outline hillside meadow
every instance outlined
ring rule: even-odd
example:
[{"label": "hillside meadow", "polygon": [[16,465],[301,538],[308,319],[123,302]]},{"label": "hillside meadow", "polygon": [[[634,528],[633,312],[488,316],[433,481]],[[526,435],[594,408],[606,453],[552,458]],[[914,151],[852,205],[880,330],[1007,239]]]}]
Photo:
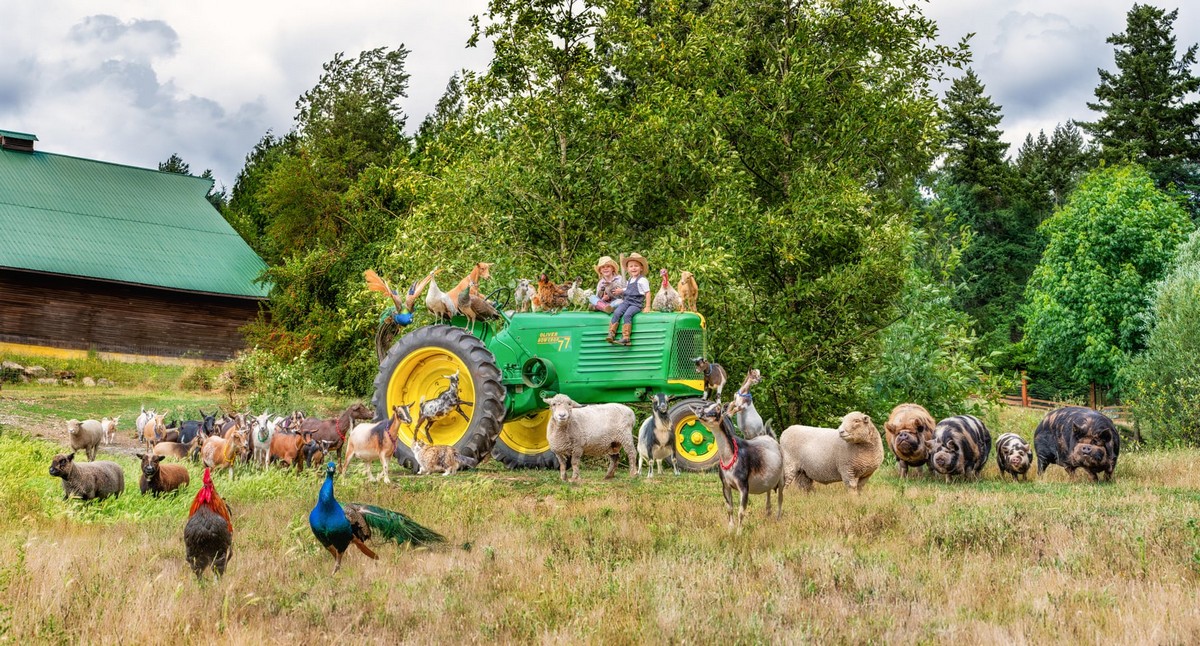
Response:
[{"label": "hillside meadow", "polygon": [[[493,462],[454,477],[400,475],[391,485],[367,483],[358,466],[336,484],[337,497],[395,508],[449,536],[452,547],[422,551],[383,545],[377,562],[352,551],[338,575],[306,524],[322,478],[314,469],[298,474],[248,469],[215,482],[234,512],[235,550],[226,578],[196,582],[183,558],[182,529],[201,471],[189,465],[194,484],[183,495],[158,499],[140,497],[129,423],[118,446],[101,454],[126,468],[126,494],[100,503],[62,502],[60,481],[46,472],[60,444],[53,431],[69,416],[98,416],[148,405],[210,403],[199,394],[5,386],[0,401],[0,641],[19,643],[390,643],[525,642],[1043,643],[1047,642],[1196,643],[1200,638],[1200,450],[1126,451],[1112,485],[1072,481],[1057,467],[1029,483],[1000,482],[994,461],[979,483],[947,483],[925,476],[901,482],[887,463],[861,497],[853,498],[840,486],[819,487],[810,495],[787,491],[782,521],[763,519],[763,497],[755,497],[742,533],[728,532],[719,486],[713,473],[631,479],[625,471],[606,483],[599,463],[588,464],[581,485],[560,484],[554,472],[512,472]],[[988,419],[994,437],[1007,430],[1030,436],[1038,415],[1010,408]]]}]

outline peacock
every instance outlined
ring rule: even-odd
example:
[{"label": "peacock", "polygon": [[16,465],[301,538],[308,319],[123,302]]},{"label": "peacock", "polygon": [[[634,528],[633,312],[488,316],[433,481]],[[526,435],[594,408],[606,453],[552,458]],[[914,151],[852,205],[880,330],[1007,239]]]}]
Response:
[{"label": "peacock", "polygon": [[364,554],[373,559],[379,558],[364,542],[376,535],[382,540],[392,540],[400,544],[407,542],[417,546],[445,543],[445,537],[417,523],[402,513],[367,504],[355,503],[339,504],[334,495],[333,479],[336,467],[332,460],[326,466],[326,477],[319,494],[317,502],[309,517],[310,528],[317,539],[335,558],[334,574],[340,569],[342,557],[352,543]]},{"label": "peacock", "polygon": [[433,272],[413,284],[409,289],[405,298],[401,300],[399,293],[392,290],[384,280],[375,272],[371,269],[364,270],[364,276],[369,290],[378,291],[387,295],[391,298],[395,306],[394,321],[401,326],[406,326],[410,324],[415,310],[414,306],[421,292],[433,278]]}]

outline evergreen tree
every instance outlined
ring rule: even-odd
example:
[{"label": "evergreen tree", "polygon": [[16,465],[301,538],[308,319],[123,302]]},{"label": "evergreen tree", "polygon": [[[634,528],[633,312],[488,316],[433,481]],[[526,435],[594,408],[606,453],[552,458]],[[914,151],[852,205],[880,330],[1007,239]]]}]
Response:
[{"label": "evergreen tree", "polygon": [[158,164],[158,171],[186,175],[190,175],[190,166],[176,153],[172,153],[167,160]]},{"label": "evergreen tree", "polygon": [[998,129],[1002,118],[1001,109],[985,92],[985,87],[973,70],[968,68],[965,75],[954,80],[945,97],[946,122],[944,130],[948,150],[944,166],[951,182],[967,189],[980,209],[993,210],[1003,207],[1007,168],[1005,157],[1009,145],[1002,141],[1002,132]]},{"label": "evergreen tree", "polygon": [[1101,115],[1095,122],[1079,122],[1079,126],[1092,136],[1103,158],[1110,164],[1127,160],[1142,164],[1151,174],[1160,188],[1172,188],[1187,192],[1194,205],[1200,197],[1200,104],[1194,94],[1200,90],[1200,79],[1190,71],[1196,63],[1197,45],[1193,44],[1176,59],[1176,40],[1172,30],[1179,10],[1169,12],[1152,6],[1135,4],[1128,13],[1126,32],[1111,35],[1106,41],[1115,45],[1116,72],[1099,70],[1100,82],[1094,91],[1097,101],[1087,106]]}]

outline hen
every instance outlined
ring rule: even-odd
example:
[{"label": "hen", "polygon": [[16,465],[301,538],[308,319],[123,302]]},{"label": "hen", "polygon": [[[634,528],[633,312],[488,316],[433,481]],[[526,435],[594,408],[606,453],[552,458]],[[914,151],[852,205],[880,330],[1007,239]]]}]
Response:
[{"label": "hen", "polygon": [[467,290],[462,291],[459,295],[457,304],[459,312],[467,318],[472,327],[477,320],[486,321],[501,318],[498,310],[486,299],[478,295],[476,282],[472,281]]},{"label": "hen", "polygon": [[652,306],[655,311],[664,312],[674,312],[681,311],[683,307],[682,300],[677,292],[671,286],[668,279],[668,272],[664,267],[660,272],[662,283],[660,289],[653,299]]},{"label": "hen", "polygon": [[309,517],[310,528],[317,539],[335,558],[334,574],[340,569],[342,557],[352,543],[363,553],[374,560],[379,556],[364,543],[376,534],[383,540],[392,540],[398,543],[408,542],[416,546],[444,543],[445,537],[417,523],[403,514],[376,506],[358,503],[348,503],[344,506],[337,501],[334,494],[333,478],[336,468],[334,462],[329,462],[326,469],[326,478],[319,493],[318,500]]},{"label": "hen", "polygon": [[[447,294],[442,291],[437,284],[435,279],[431,277],[426,296],[426,307],[430,313],[436,316],[439,320],[450,319],[458,313],[455,301]],[[431,272],[431,276],[437,274],[441,268],[436,268]]]},{"label": "hen", "polygon": [[567,307],[569,302],[567,296],[569,285],[559,285],[554,283],[549,280],[547,275],[543,273],[539,276],[537,290],[537,295],[539,299],[539,308],[542,310],[549,310],[554,311],[561,310]]},{"label": "hen", "polygon": [[205,570],[211,565],[217,577],[223,575],[231,553],[233,530],[230,509],[215,490],[209,468],[203,471],[203,484],[193,501],[184,531],[184,539],[187,560],[197,577],[201,578]]}]

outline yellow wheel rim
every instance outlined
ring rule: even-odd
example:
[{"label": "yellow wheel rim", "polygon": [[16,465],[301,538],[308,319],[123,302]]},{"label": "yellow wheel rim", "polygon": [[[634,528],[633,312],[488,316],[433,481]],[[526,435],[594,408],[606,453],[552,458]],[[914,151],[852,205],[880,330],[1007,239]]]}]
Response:
[{"label": "yellow wheel rim", "polygon": [[[405,444],[411,446],[414,427],[419,416],[419,403],[423,397],[427,400],[436,398],[449,387],[449,376],[457,372],[459,376],[459,398],[473,405],[463,404],[462,409],[469,417],[474,418],[475,389],[473,381],[467,367],[457,355],[445,349],[433,347],[425,347],[412,352],[401,361],[390,377],[387,388],[387,404],[389,413],[395,405],[408,405],[414,425],[403,426],[398,438]],[[436,445],[454,445],[464,437],[470,423],[456,412],[452,412],[433,424],[429,431]]]},{"label": "yellow wheel rim", "polygon": [[546,428],[550,413],[550,410],[542,410],[532,415],[505,423],[500,433],[500,439],[509,447],[519,453],[529,455],[538,455],[550,449],[546,435]]},{"label": "yellow wheel rim", "polygon": [[680,418],[675,428],[676,453],[683,459],[692,462],[705,462],[717,454],[717,446],[713,434],[693,415],[687,415]]}]

